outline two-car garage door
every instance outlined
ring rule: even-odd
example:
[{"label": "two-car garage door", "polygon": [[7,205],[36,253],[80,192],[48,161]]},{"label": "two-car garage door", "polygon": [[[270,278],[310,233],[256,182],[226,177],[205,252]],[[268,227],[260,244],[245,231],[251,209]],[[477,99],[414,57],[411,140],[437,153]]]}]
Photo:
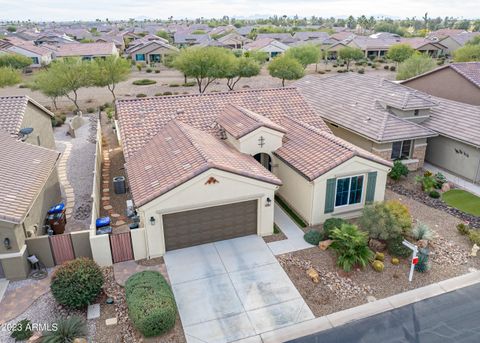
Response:
[{"label": "two-car garage door", "polygon": [[225,205],[211,207],[163,215],[163,223],[166,251],[222,240],[244,236],[252,234],[257,234],[257,200],[253,200]]}]

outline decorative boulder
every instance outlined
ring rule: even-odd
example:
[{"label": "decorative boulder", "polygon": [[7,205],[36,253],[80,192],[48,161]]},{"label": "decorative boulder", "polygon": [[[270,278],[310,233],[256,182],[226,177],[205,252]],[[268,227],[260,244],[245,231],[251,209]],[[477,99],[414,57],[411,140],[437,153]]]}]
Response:
[{"label": "decorative boulder", "polygon": [[377,251],[380,252],[385,251],[386,247],[386,243],[384,243],[378,240],[374,239],[370,239],[369,242],[369,246],[373,251]]},{"label": "decorative boulder", "polygon": [[450,184],[447,182],[446,182],[442,185],[441,190],[442,192],[446,192],[450,190],[451,188]]},{"label": "decorative boulder", "polygon": [[377,252],[375,254],[375,258],[373,259],[383,262],[385,258],[385,257],[384,253]]},{"label": "decorative boulder", "polygon": [[398,258],[394,257],[391,259],[391,263],[394,265],[398,265],[400,264],[400,260]]},{"label": "decorative boulder", "polygon": [[372,262],[372,266],[374,270],[378,272],[382,272],[384,269],[384,263],[378,260],[376,260]]},{"label": "decorative boulder", "polygon": [[320,281],[320,277],[317,271],[313,268],[309,268],[306,272],[307,274],[314,283],[319,283]]},{"label": "decorative boulder", "polygon": [[475,257],[477,256],[477,253],[480,248],[477,244],[474,244],[471,251],[470,256]]},{"label": "decorative boulder", "polygon": [[321,241],[318,245],[321,250],[326,250],[333,242],[333,240],[332,240],[328,239],[330,240]]}]

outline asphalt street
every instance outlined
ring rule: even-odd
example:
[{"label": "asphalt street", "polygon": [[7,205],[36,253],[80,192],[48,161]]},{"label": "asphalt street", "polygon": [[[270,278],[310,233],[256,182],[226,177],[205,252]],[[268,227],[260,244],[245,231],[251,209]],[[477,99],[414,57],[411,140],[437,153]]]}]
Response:
[{"label": "asphalt street", "polygon": [[293,343],[431,343],[480,343],[480,284],[479,284],[434,297],[380,314],[308,336],[289,341]]}]

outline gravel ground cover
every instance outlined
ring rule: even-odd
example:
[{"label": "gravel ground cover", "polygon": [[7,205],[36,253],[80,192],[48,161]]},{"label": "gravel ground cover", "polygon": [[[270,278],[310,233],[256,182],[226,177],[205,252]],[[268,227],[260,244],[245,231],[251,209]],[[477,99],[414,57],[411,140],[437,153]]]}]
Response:
[{"label": "gravel ground cover", "polygon": [[[431,241],[429,246],[431,253],[430,257],[431,267],[430,271],[423,273],[415,272],[413,282],[408,282],[409,263],[408,259],[401,260],[400,264],[396,266],[391,263],[391,258],[386,252],[385,257],[385,270],[379,274],[369,266],[362,270],[357,269],[349,273],[344,272],[336,266],[335,252],[330,250],[323,251],[318,248],[313,248],[279,256],[279,261],[311,309],[315,316],[321,316],[363,304],[367,302],[367,296],[372,296],[379,299],[460,275],[467,273],[474,269],[480,269],[480,257],[469,257],[471,244],[466,237],[460,235],[457,231],[456,226],[461,220],[445,212],[437,210],[411,199],[387,190],[386,199],[397,199],[409,207],[414,223],[420,221],[426,224],[435,231],[436,237]],[[316,284],[307,276],[306,270],[311,267],[315,268],[320,275],[320,283]]]},{"label": "gravel ground cover", "polygon": [[67,225],[67,231],[78,231],[88,229],[90,224],[91,209],[92,201],[91,197],[93,185],[93,174],[95,158],[95,139],[95,135],[97,123],[95,114],[84,114],[86,123],[75,132],[75,139],[67,135],[68,125],[65,124],[55,129],[54,134],[59,150],[65,150],[64,142],[70,142],[72,145],[72,151],[67,163],[67,176],[70,183],[74,190],[75,198],[75,204],[72,216]]},{"label": "gravel ground cover", "polygon": [[[188,87],[170,87],[171,84],[180,85],[184,83],[183,75],[178,71],[161,66],[159,74],[142,71],[133,70],[128,80],[117,84],[116,93],[118,98],[134,98],[137,94],[142,93],[150,96],[154,96],[160,93],[169,92],[181,94],[184,93],[198,93],[196,86]],[[105,88],[90,87],[78,90],[80,108],[96,107],[107,102],[112,102],[112,94]],[[241,79],[238,83],[235,89],[238,90],[251,88],[255,89],[281,87],[281,80],[271,77],[264,65],[260,75],[250,78]],[[27,95],[47,106],[52,107],[52,100],[37,91],[33,91],[28,88],[21,88],[17,85],[12,87],[7,87],[0,89],[0,96],[11,95]],[[365,74],[376,75],[390,79],[395,79],[395,73],[383,69],[383,65],[380,65],[378,69],[373,69],[369,67],[364,68]],[[216,81],[209,86],[206,92],[228,91],[225,79]],[[338,74],[331,64],[319,63],[318,68],[319,72],[328,69],[331,71],[323,74],[317,74],[321,77],[333,76]],[[67,111],[73,111],[73,103],[64,97],[60,97],[57,101],[60,110]],[[136,86],[131,83],[140,79],[148,79],[155,80],[156,84],[145,86]],[[32,82],[34,75],[24,76],[24,85]],[[306,69],[306,74],[310,74],[315,73],[315,66],[311,65]],[[290,85],[293,81],[286,81],[286,86]],[[353,66],[353,71],[357,68]],[[193,81],[192,78],[187,81]]]}]

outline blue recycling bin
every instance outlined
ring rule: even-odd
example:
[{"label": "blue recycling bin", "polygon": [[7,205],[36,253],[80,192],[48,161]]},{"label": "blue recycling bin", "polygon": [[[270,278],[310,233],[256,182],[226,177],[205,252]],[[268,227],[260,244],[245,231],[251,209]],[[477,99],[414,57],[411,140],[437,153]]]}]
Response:
[{"label": "blue recycling bin", "polygon": [[96,227],[97,229],[100,228],[110,225],[111,222],[110,217],[101,217],[96,219]]},{"label": "blue recycling bin", "polygon": [[60,203],[58,204],[53,206],[48,210],[48,214],[55,214],[60,213],[64,210],[65,206],[65,204],[64,203]]}]

